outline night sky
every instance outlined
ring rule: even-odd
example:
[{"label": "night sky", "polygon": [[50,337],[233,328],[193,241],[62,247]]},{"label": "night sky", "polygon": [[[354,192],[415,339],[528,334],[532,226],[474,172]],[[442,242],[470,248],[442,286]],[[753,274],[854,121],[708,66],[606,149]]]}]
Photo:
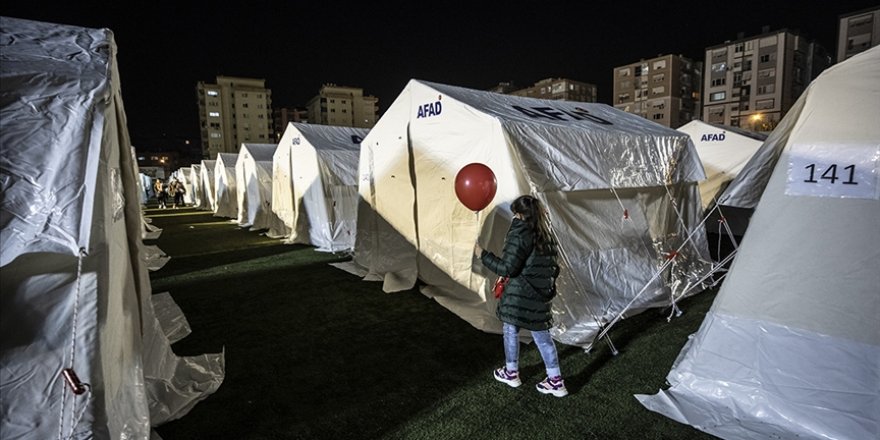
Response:
[{"label": "night sky", "polygon": [[379,97],[380,116],[411,78],[486,90],[506,80],[524,88],[543,78],[560,77],[597,84],[601,103],[611,103],[613,67],[664,54],[680,54],[702,62],[705,48],[735,39],[740,31],[746,36],[759,34],[762,27],[797,30],[818,41],[835,57],[838,15],[877,6],[878,0],[726,1],[657,1],[495,2],[496,8],[476,2],[432,2],[415,0],[393,4],[370,1],[351,2],[243,1],[247,8],[227,5],[222,1],[131,2],[119,1],[98,3],[10,0],[3,2],[0,15],[95,28],[106,27],[114,31],[125,109],[134,146],[154,148],[167,139],[192,139],[197,146],[199,133],[195,86],[198,81],[214,82],[217,75],[263,78],[272,91],[274,107],[304,106],[325,82],[362,88],[365,94]]}]

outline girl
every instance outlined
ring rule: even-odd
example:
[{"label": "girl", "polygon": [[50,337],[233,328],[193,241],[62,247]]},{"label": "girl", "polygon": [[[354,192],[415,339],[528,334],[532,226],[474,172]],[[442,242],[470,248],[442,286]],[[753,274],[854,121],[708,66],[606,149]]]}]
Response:
[{"label": "girl", "polygon": [[518,374],[518,362],[519,346],[518,333],[520,328],[530,330],[545,364],[547,378],[535,386],[539,392],[561,397],[568,394],[562,378],[555,344],[549,333],[551,326],[551,301],[556,294],[555,279],[559,270],[556,260],[556,245],[550,233],[545,213],[537,199],[528,195],[517,197],[510,206],[514,216],[506,237],[501,258],[475,244],[474,252],[484,266],[500,276],[510,276],[496,311],[496,315],[503,322],[503,337],[506,365],[494,371],[494,379],[516,388],[522,384]]}]

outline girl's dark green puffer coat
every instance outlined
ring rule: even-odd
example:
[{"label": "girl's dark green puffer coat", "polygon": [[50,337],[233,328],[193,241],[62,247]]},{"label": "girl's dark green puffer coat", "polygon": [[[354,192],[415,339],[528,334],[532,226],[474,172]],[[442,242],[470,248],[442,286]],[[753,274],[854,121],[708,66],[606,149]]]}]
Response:
[{"label": "girl's dark green puffer coat", "polygon": [[552,327],[551,302],[555,294],[555,278],[558,274],[555,247],[546,255],[539,254],[534,245],[534,233],[523,220],[514,218],[506,237],[501,258],[484,249],[480,258],[484,266],[500,276],[510,276],[510,281],[506,287],[496,310],[497,317],[503,322],[515,325],[520,328],[537,331],[546,330]]}]

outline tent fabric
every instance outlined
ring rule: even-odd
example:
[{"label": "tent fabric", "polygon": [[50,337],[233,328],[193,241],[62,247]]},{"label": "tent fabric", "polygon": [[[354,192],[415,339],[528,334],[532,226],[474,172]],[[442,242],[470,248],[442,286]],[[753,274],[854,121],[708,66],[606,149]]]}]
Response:
[{"label": "tent fabric", "polygon": [[278,144],[263,144],[243,143],[240,148],[239,155],[236,165],[236,172],[238,212],[237,223],[243,227],[248,227],[252,230],[258,230],[271,229],[271,236],[277,236],[277,229],[281,222],[274,213],[271,206],[272,198],[272,159]]},{"label": "tent fabric", "polygon": [[[733,265],[700,329],[685,346],[666,378],[671,387],[654,395],[636,395],[646,408],[722,438],[811,438],[866,439],[880,436],[880,289],[880,203],[878,163],[880,159],[880,48],[871,49],[828,69],[813,81],[768,140],[779,154],[765,188],[752,191],[761,195]],[[852,182],[842,167],[852,165]],[[838,179],[832,181],[830,171],[835,169]]]},{"label": "tent fabric", "polygon": [[[116,62],[117,47],[111,31],[0,17],[0,93],[4,97],[0,111],[0,180],[3,184],[0,208],[0,271],[0,331],[4,335],[0,342],[0,432],[7,438],[150,438],[150,426],[184,415],[194,404],[215,390],[223,378],[223,354],[184,358],[174,355],[152,309],[150,282],[141,239],[142,217],[137,186],[137,165],[132,158]],[[70,367],[87,387],[85,392],[76,396],[60,373]]]},{"label": "tent fabric", "polygon": [[797,117],[802,112],[805,101],[798,99],[778,125],[730,183],[718,197],[718,204],[745,210],[753,210],[757,205],[763,191],[766,187],[771,175],[792,131],[793,126],[797,121]]},{"label": "tent fabric", "polygon": [[214,172],[216,165],[216,160],[201,160],[201,172],[200,179],[202,186],[203,201],[197,206],[198,208],[212,211],[216,211],[215,190],[215,181]]},{"label": "tent fabric", "polygon": [[238,212],[238,196],[236,184],[236,174],[235,169],[238,158],[238,154],[226,153],[218,153],[215,163],[214,178],[214,192],[215,200],[214,215],[218,217],[237,218]]},{"label": "tent fabric", "polygon": [[189,180],[191,184],[191,202],[194,207],[199,208],[203,203],[203,196],[202,194],[203,190],[201,180],[201,164],[192,164],[190,167],[191,171],[189,176]]},{"label": "tent fabric", "polygon": [[286,242],[314,245],[319,251],[332,252],[351,252],[354,248],[357,229],[358,173],[361,140],[367,135],[369,129],[289,123],[281,139],[273,161],[279,178],[275,181],[287,188],[278,188],[277,198],[273,192],[273,209],[284,222],[286,230],[290,231]]},{"label": "tent fabric", "polygon": [[139,172],[138,179],[138,188],[140,192],[139,197],[142,205],[145,205],[151,198],[155,197],[155,192],[153,186],[153,179],[149,176]]},{"label": "tent fabric", "polygon": [[760,147],[766,138],[763,134],[746,132],[740,129],[702,122],[698,120],[693,120],[677,129],[689,135],[693,141],[707,177],[699,185],[701,200],[704,209],[708,207],[726,184],[738,174]]},{"label": "tent fabric", "polygon": [[[522,194],[534,194],[546,204],[563,254],[554,309],[554,337],[566,344],[589,346],[602,326],[622,313],[633,314],[647,308],[668,305],[683,294],[709,269],[705,230],[697,227],[701,213],[697,181],[706,178],[689,136],[605,105],[543,100],[502,95],[412,79],[362,142],[359,168],[360,203],[354,260],[371,274],[384,277],[384,291],[409,290],[419,278],[425,285],[420,290],[481,330],[500,333],[500,323],[494,315],[495,300],[488,291],[494,276],[475,263],[471,252],[476,239],[487,249],[499,251],[511,219],[509,203]],[[474,214],[455,197],[454,182],[459,169],[472,162],[484,163],[494,171],[498,191],[488,207]]]}]

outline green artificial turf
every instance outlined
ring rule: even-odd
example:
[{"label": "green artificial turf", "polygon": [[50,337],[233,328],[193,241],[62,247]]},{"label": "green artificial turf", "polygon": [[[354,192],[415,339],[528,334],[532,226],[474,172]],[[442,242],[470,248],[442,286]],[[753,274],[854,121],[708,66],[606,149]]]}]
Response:
[{"label": "green artificial turf", "polygon": [[149,210],[147,214],[164,232],[154,243],[173,258],[163,268],[150,274],[154,293],[168,291],[182,309],[193,332],[172,347],[181,356],[225,351],[226,375],[221,387],[181,418],[155,428],[163,440],[190,439],[678,439],[712,437],[643,408],[632,395],[657,393],[688,335],[697,330],[715,295],[710,290],[680,303],[685,313],[667,324],[666,311],[649,311],[620,322],[609,333],[620,353],[614,357],[604,342],[587,354],[581,348],[557,344],[569,394],[565,399],[539,394],[533,385],[544,378],[543,364],[534,344],[521,347],[521,374],[524,384],[515,390],[492,379],[492,370],[503,364],[501,336],[480,331],[414,289],[406,292],[384,293],[379,282],[364,281],[328,264],[348,260],[348,256],[317,252],[305,245],[286,245],[199,210]]}]

